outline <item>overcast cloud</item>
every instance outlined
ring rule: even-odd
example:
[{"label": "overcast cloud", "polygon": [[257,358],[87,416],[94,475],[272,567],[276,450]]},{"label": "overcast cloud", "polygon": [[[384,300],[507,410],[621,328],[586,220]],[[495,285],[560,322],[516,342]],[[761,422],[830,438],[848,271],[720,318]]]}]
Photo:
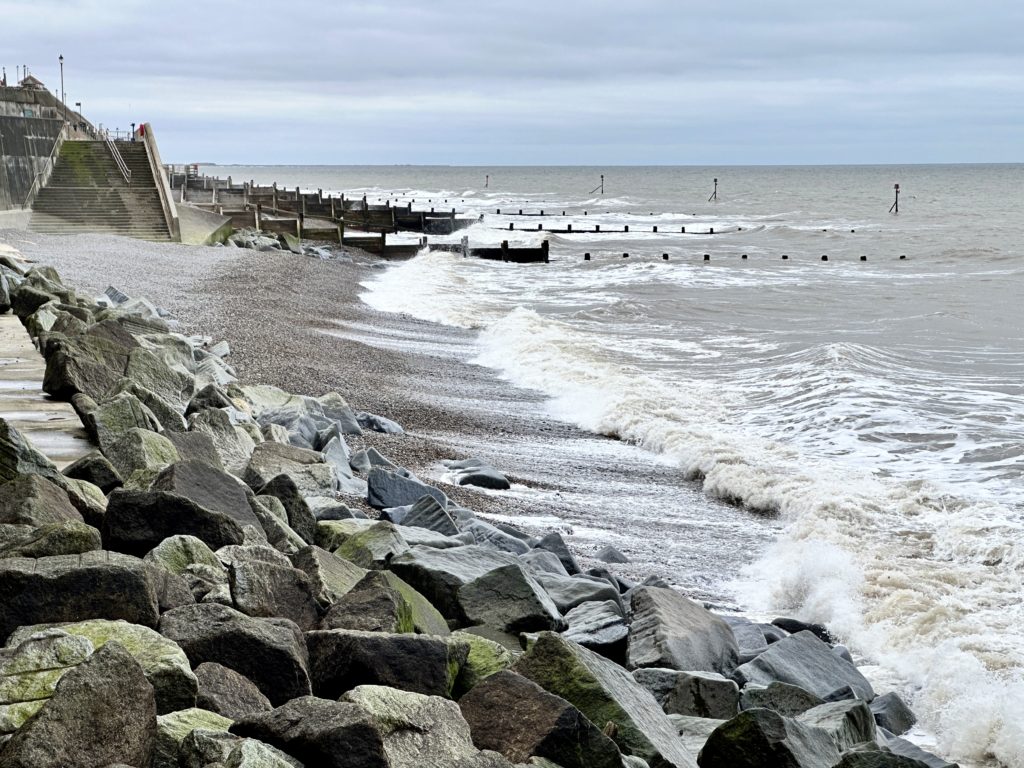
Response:
[{"label": "overcast cloud", "polygon": [[65,56],[65,86],[70,104],[80,100],[91,121],[125,129],[130,121],[153,123],[166,162],[213,161],[222,163],[609,164],[1020,162],[1024,143],[1024,3],[932,0],[827,2],[606,0],[496,3],[485,0],[395,0],[391,2],[207,2],[0,0],[0,62],[13,82],[16,65],[25,65],[52,89],[59,87],[58,54]]}]

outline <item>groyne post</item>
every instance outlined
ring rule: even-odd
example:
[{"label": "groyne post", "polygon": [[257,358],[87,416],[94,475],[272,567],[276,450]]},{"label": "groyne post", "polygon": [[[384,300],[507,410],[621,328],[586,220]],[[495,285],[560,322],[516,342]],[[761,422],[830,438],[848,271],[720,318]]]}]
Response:
[{"label": "groyne post", "polygon": [[549,241],[545,239],[542,243],[541,248],[543,252],[544,258],[544,263],[549,263]]},{"label": "groyne post", "polygon": [[894,184],[895,196],[895,200],[892,206],[890,208],[888,212],[898,214],[899,210],[898,206],[899,200],[900,187],[898,183]]}]

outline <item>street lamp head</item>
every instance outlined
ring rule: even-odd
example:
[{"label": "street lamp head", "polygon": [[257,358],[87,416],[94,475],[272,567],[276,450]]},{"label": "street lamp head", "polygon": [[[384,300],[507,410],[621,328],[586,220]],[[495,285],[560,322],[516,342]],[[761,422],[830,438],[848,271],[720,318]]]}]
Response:
[{"label": "street lamp head", "polygon": [[60,55],[59,58],[59,63],[63,64],[64,59],[63,55]]}]

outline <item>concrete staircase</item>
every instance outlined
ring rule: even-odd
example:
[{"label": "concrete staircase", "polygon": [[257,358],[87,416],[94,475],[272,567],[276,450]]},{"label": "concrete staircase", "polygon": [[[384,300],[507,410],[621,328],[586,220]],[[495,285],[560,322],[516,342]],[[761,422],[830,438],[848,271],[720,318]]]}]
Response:
[{"label": "concrete staircase", "polygon": [[140,142],[117,142],[117,147],[131,173],[131,183],[126,182],[106,144],[101,141],[67,141],[63,144],[49,182],[39,192],[33,206],[30,229],[37,232],[54,234],[89,233],[106,233],[153,241],[170,241],[170,234],[144,144]]}]

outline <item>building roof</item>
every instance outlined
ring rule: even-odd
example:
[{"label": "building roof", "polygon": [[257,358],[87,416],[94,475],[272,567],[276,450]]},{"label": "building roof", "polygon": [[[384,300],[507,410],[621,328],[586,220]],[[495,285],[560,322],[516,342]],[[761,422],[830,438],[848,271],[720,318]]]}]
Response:
[{"label": "building roof", "polygon": [[32,75],[29,75],[22,79],[19,85],[24,88],[29,88],[43,90],[47,90],[46,86],[39,80]]}]

